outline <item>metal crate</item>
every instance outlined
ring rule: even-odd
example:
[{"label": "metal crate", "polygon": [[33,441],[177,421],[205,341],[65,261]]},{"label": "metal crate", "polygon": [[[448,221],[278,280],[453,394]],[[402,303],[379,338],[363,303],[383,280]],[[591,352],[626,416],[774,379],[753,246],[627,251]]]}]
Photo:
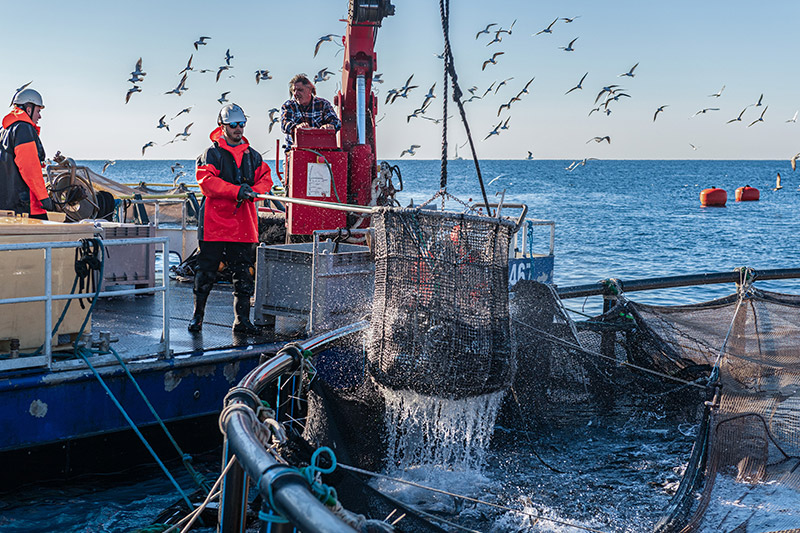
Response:
[{"label": "metal crate", "polygon": [[[137,288],[155,287],[155,244],[149,243],[126,246],[114,246],[106,248],[102,289],[105,290],[112,285],[133,285]],[[156,236],[156,228],[151,225],[142,225],[111,223],[105,223],[100,224],[100,235],[103,240],[145,238],[151,238]]]},{"label": "metal crate", "polygon": [[254,322],[258,325],[270,325],[282,319],[305,330],[309,334],[329,330],[363,318],[371,310],[374,282],[374,258],[368,246],[329,242],[320,242],[315,234],[314,242],[266,246],[262,244],[257,250]]}]

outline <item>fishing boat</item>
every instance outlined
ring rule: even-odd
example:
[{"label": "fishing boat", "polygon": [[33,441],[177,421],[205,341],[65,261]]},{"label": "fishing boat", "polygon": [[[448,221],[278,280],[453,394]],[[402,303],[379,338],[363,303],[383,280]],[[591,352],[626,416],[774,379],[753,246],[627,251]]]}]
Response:
[{"label": "fishing boat", "polygon": [[[169,444],[188,466],[199,436],[223,440],[223,471],[214,486],[204,482],[202,503],[189,501],[181,490],[184,529],[218,496],[219,531],[238,531],[255,522],[267,531],[405,531],[554,529],[608,530],[609,520],[596,512],[611,502],[586,501],[553,517],[537,504],[550,496],[549,508],[558,508],[558,486],[579,486],[593,480],[565,467],[565,459],[591,435],[582,455],[613,433],[621,472],[614,488],[654,483],[642,457],[665,448],[688,463],[671,502],[665,493],[651,494],[643,506],[664,505],[656,530],[794,530],[800,527],[792,504],[758,509],[762,502],[795,502],[798,468],[796,362],[783,351],[794,330],[781,328],[797,307],[797,299],[757,290],[753,279],[798,277],[794,271],[724,273],[681,279],[606,281],[592,286],[559,288],[552,285],[554,223],[526,219],[526,206],[485,201],[466,205],[442,192],[419,208],[403,209],[393,203],[393,168],[376,162],[369,62],[379,23],[394,11],[390,3],[351,1],[343,89],[336,99],[346,126],[338,138],[320,129],[298,136],[285,179],[288,196],[263,195],[261,199],[286,206],[286,243],[259,247],[254,319],[271,329],[259,338],[238,338],[229,331],[231,298],[221,286],[213,291],[202,338],[185,331],[192,308],[190,287],[168,277],[171,238],[152,233],[158,225],[87,222],[60,225],[10,219],[8,226],[32,225],[36,238],[2,244],[3,254],[45,253],[38,286],[22,294],[5,295],[0,304],[45,306],[31,326],[40,336],[8,347],[0,379],[4,433],[1,450],[11,467],[7,475],[32,476],[31,463],[47,473],[75,474],[81,462],[96,470],[100,451],[111,452],[114,466],[135,449],[160,463]],[[547,474],[537,479],[538,490],[523,494],[457,493],[447,474],[481,466],[489,439],[499,444],[497,454],[512,478],[516,468],[531,471],[532,455],[513,461],[523,440]],[[736,294],[722,300],[673,309],[635,304],[629,292],[710,282],[736,283]],[[565,312],[563,300],[602,296],[604,312],[577,323]],[[538,436],[559,431],[566,435],[561,456],[539,448]],[[145,266],[133,271],[127,258],[109,280],[117,247],[132,249]],[[324,165],[329,171],[314,176],[330,194],[323,198],[308,194],[309,165]],[[159,200],[138,193],[129,204],[159,212]],[[664,425],[686,428],[683,440],[666,440]],[[189,429],[192,439],[171,438],[177,428]],[[724,506],[730,493],[743,515]],[[155,275],[155,247],[160,250],[161,277]],[[220,431],[197,428],[202,422],[219,424]],[[191,199],[181,198],[179,210],[191,211]],[[550,230],[549,238],[533,237],[541,226]],[[739,504],[750,496],[760,496],[754,506]],[[427,467],[434,476],[413,477]],[[325,221],[308,228],[307,219]],[[56,303],[72,300],[71,310]]]}]

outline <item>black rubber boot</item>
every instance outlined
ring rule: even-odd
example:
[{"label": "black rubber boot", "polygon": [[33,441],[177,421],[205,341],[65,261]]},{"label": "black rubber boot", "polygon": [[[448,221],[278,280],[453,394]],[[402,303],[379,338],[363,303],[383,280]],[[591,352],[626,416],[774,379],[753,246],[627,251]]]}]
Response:
[{"label": "black rubber boot", "polygon": [[200,271],[195,276],[194,296],[195,301],[194,314],[188,326],[188,331],[195,333],[201,331],[204,317],[204,313],[208,297],[212,287],[216,279],[216,273],[212,273]]},{"label": "black rubber boot", "polygon": [[202,328],[206,303],[209,295],[207,294],[195,294],[194,301],[195,299],[195,307],[193,316],[188,326],[188,331],[193,332],[200,332]]},{"label": "black rubber boot", "polygon": [[251,323],[249,318],[250,312],[250,296],[242,296],[234,294],[234,305],[235,319],[233,325],[233,332],[236,333],[250,335],[261,335],[261,329]]}]

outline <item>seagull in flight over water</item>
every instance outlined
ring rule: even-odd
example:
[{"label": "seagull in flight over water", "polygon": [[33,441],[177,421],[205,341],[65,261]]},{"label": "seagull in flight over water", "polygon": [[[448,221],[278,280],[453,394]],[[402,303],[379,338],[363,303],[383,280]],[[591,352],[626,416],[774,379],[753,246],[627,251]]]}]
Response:
[{"label": "seagull in flight over water", "polygon": [[790,163],[793,171],[795,171],[798,158],[800,158],[800,153],[797,153],[791,158]]},{"label": "seagull in flight over water", "polygon": [[116,162],[115,160],[108,160],[104,162],[101,173],[104,174],[109,167],[117,163]]},{"label": "seagull in flight over water", "polygon": [[193,43],[196,50],[198,50],[198,46],[201,45],[205,45],[208,43],[204,42],[212,37],[202,36],[199,39]]},{"label": "seagull in flight over water", "polygon": [[546,28],[533,35],[535,36],[544,33],[552,33],[552,26],[558,21],[557,17],[553,22],[549,24]]},{"label": "seagull in flight over water", "polygon": [[758,122],[763,122],[764,120],[764,115],[768,108],[768,106],[766,106],[764,110],[762,112],[759,118],[755,120],[748,125],[748,127],[750,127]]},{"label": "seagull in flight over water", "polygon": [[653,117],[653,119],[654,123],[659,113],[664,111],[664,108],[668,106],[669,105],[662,105],[657,108]]},{"label": "seagull in flight over water", "polygon": [[605,136],[601,137],[597,136],[591,139],[590,139],[586,142],[587,144],[592,141],[599,143],[605,140],[606,141],[611,145],[611,141],[610,136]]},{"label": "seagull in flight over water", "polygon": [[403,150],[400,155],[400,157],[404,156],[406,153],[412,156],[416,155],[415,154],[415,150],[421,146],[419,145],[412,144],[409,149]]},{"label": "seagull in flight over water", "polygon": [[639,63],[638,61],[634,66],[630,68],[627,72],[619,75],[618,77],[623,77],[627,76],[629,77],[633,77],[635,76],[634,71],[637,67]]},{"label": "seagull in flight over water", "polygon": [[147,142],[142,148],[142,156],[144,156],[146,149],[150,147],[155,146],[155,142],[151,141]]},{"label": "seagull in flight over water", "polygon": [[774,192],[783,188],[781,184],[781,176],[779,172],[778,171],[776,181],[776,185],[773,189]]},{"label": "seagull in flight over water", "polygon": [[490,32],[490,28],[499,24],[497,23],[492,23],[487,25],[485,29],[480,31],[476,33],[475,39],[477,40],[481,34],[489,34]]},{"label": "seagull in flight over water", "polygon": [[495,52],[492,57],[483,62],[482,71],[486,68],[487,64],[496,64],[496,59],[499,55],[503,55],[505,53],[503,52]]},{"label": "seagull in flight over water", "polygon": [[583,75],[583,76],[578,83],[578,84],[566,92],[565,95],[575,90],[582,90],[582,84],[588,74],[588,72]]},{"label": "seagull in flight over water", "polygon": [[168,132],[169,130],[169,126],[165,121],[165,119],[166,115],[161,115],[163,116],[159,118],[157,128],[160,129],[165,127]]},{"label": "seagull in flight over water", "polygon": [[576,38],[569,42],[569,44],[565,47],[560,47],[558,48],[568,52],[570,51],[574,51],[574,49],[572,46],[574,42],[579,38],[577,36]]},{"label": "seagull in flight over water", "polygon": [[733,123],[731,122],[741,121],[742,119],[742,117],[747,108],[744,108],[737,117],[726,122],[726,124]]}]

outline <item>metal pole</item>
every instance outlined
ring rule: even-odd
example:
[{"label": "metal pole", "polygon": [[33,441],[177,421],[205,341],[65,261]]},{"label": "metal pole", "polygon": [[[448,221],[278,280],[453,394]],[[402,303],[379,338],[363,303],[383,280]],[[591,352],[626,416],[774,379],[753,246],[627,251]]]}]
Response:
[{"label": "metal pole", "polygon": [[366,144],[366,84],[365,77],[363,74],[356,77],[356,88],[357,130],[358,144]]},{"label": "metal pole", "polygon": [[169,240],[167,239],[163,242],[162,265],[162,282],[164,287],[162,304],[163,314],[163,320],[162,325],[164,348],[164,356],[168,358],[171,356],[170,343],[170,320],[169,297]]},{"label": "metal pole", "polygon": [[52,306],[53,302],[52,297],[52,248],[46,246],[45,251],[45,307],[45,340],[44,345],[47,368],[51,368],[52,358]]},{"label": "metal pole", "polygon": [[267,194],[257,194],[256,198],[296,204],[342,211],[346,211],[365,214],[373,214],[373,209],[372,208],[350,204],[338,203],[303,199],[279,196]]}]

